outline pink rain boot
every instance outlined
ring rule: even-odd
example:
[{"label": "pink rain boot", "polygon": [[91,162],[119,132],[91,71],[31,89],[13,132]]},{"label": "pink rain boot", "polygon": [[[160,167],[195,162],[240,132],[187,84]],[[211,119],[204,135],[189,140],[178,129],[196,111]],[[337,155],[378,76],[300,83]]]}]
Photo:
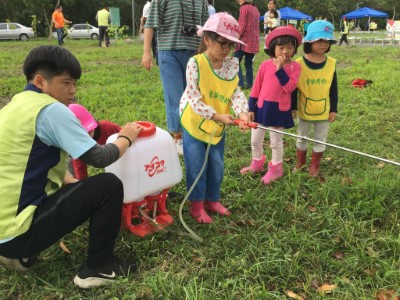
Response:
[{"label": "pink rain boot", "polygon": [[215,202],[209,201],[205,201],[204,205],[204,209],[210,212],[218,214],[223,216],[227,216],[231,215],[231,212],[220,203],[219,201]]},{"label": "pink rain boot", "polygon": [[275,165],[272,164],[272,162],[271,160],[268,164],[268,171],[262,179],[263,183],[265,184],[269,184],[276,180],[277,179],[283,176],[282,163],[282,162]]},{"label": "pink rain boot", "polygon": [[191,201],[190,209],[189,211],[193,218],[194,217],[198,223],[203,224],[208,224],[212,223],[212,218],[205,212],[204,207],[204,201]]},{"label": "pink rain boot", "polygon": [[262,171],[264,167],[264,163],[266,159],[266,157],[264,154],[260,160],[252,159],[250,166],[242,168],[240,171],[241,174],[245,174],[249,172],[260,172]]}]

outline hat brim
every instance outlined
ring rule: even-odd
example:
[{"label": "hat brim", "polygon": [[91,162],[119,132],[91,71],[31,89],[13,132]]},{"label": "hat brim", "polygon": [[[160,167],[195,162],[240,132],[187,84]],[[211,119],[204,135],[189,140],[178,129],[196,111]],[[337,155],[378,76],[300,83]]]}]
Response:
[{"label": "hat brim", "polygon": [[[246,45],[245,43],[238,39],[233,37],[226,34],[217,33],[217,32],[211,30],[207,30],[207,31],[214,32],[219,35],[233,42],[238,43],[242,45]],[[203,37],[203,27],[198,25],[195,26],[198,28],[197,34],[201,37]]]},{"label": "hat brim", "polygon": [[98,125],[96,121],[92,121],[88,122],[84,124],[81,125],[87,130],[85,131],[89,132],[93,130],[98,127]]},{"label": "hat brim", "polygon": [[318,39],[308,40],[307,41],[305,40],[304,39],[303,43],[312,43],[320,40],[329,41],[332,43],[330,44],[335,44],[338,42],[334,39],[324,38],[316,38]]}]

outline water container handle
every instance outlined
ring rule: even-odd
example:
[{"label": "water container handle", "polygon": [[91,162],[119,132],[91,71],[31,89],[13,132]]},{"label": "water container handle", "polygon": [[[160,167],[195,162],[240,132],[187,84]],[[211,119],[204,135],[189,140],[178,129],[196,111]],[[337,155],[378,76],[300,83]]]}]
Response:
[{"label": "water container handle", "polygon": [[143,127],[144,128],[140,133],[138,136],[139,138],[148,137],[154,135],[156,131],[156,127],[154,123],[146,121],[138,121],[135,123],[137,123]]}]

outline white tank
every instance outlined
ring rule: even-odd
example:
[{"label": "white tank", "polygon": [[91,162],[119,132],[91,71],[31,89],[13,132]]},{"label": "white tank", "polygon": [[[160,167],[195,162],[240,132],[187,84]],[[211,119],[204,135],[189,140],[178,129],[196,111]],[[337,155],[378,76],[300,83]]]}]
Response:
[{"label": "white tank", "polygon": [[[137,202],[141,201],[145,197],[159,192],[165,189],[173,186],[180,182],[182,178],[182,170],[176,148],[175,142],[168,132],[155,126],[153,123],[139,121],[138,123],[145,128],[122,157],[114,163],[105,168],[105,171],[115,174],[123,183],[124,189],[124,203]],[[117,140],[118,134],[113,134],[107,140],[107,144]]]}]

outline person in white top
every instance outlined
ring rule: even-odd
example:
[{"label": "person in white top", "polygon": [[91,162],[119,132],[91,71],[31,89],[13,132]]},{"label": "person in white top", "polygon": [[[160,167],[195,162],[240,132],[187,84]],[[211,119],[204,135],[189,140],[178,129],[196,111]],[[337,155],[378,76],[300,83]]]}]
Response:
[{"label": "person in white top", "polygon": [[[148,15],[149,17],[150,8],[152,0],[148,0],[144,6],[142,16],[140,22],[140,31],[139,29],[140,34],[143,34],[144,32],[144,26],[146,22]],[[158,53],[157,42],[157,38],[156,31],[153,36],[151,47],[152,47],[153,57],[156,61],[157,66],[158,64]]]},{"label": "person in white top", "polygon": [[208,0],[208,13],[209,17],[214,14],[216,13],[216,11],[214,7],[213,6],[213,0]]}]

